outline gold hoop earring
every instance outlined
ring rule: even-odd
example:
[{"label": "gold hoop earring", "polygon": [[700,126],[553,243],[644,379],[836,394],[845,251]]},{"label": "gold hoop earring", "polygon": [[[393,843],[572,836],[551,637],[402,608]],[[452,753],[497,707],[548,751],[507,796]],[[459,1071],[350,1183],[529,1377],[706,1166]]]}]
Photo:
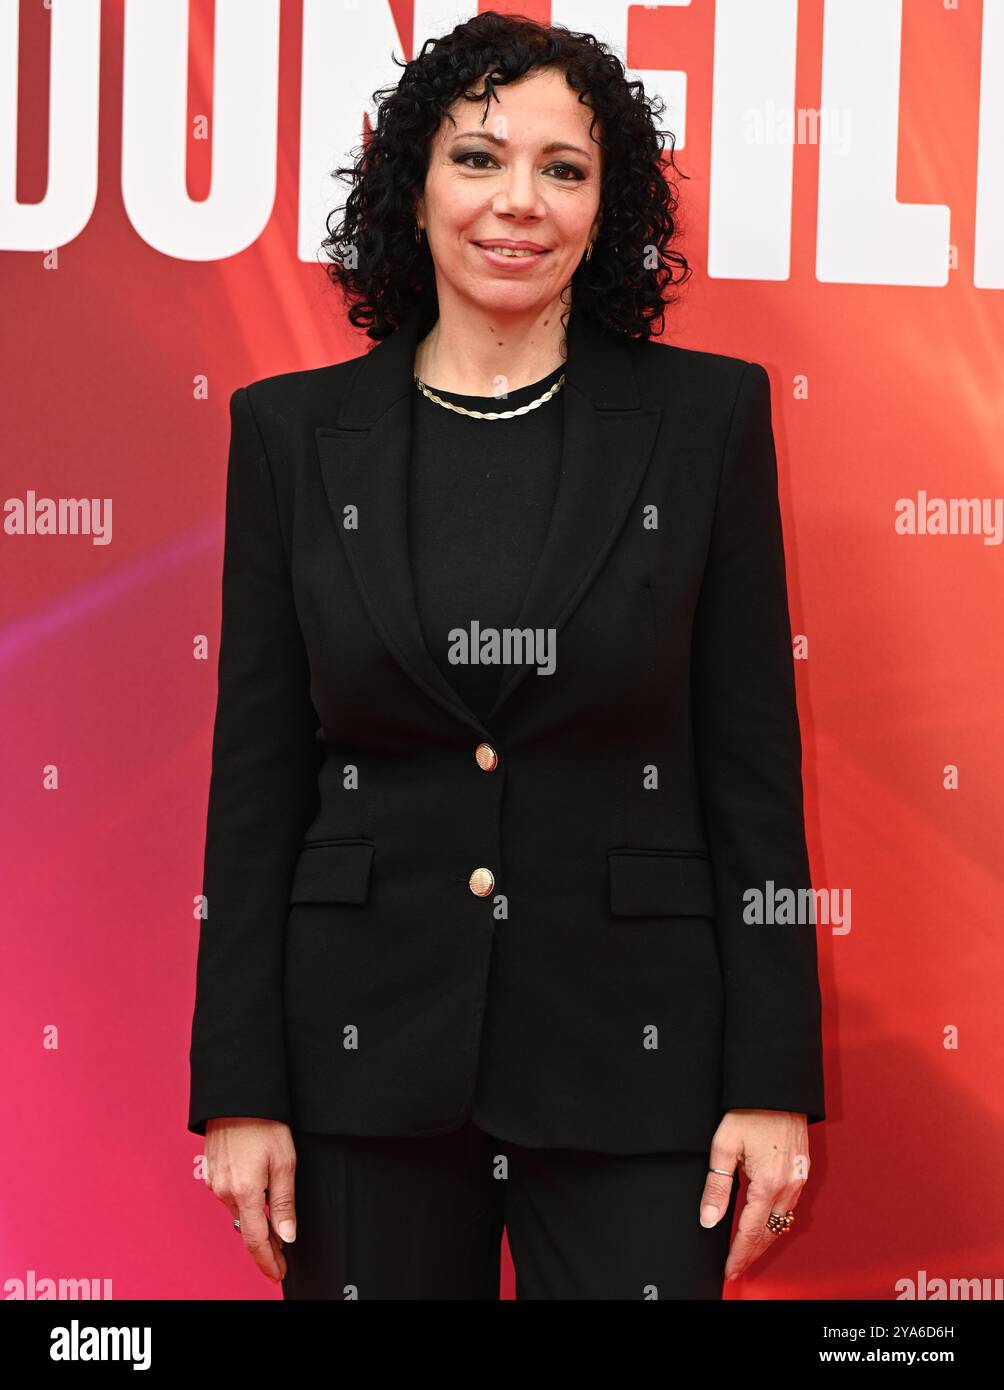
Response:
[{"label": "gold hoop earring", "polygon": [[416,221],[415,228],[415,237],[416,243],[420,245],[422,241],[422,228]]},{"label": "gold hoop earring", "polygon": [[586,252],[585,261],[588,262],[591,258],[593,250],[594,241],[590,241]]}]

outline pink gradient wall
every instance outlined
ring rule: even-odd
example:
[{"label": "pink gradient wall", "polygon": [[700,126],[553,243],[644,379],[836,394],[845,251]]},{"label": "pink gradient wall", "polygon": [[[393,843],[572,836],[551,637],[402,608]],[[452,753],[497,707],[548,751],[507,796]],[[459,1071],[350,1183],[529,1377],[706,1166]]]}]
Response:
[{"label": "pink gradient wall", "polygon": [[[728,1291],[728,1298],[896,1298],[900,1279],[1001,1276],[1004,1217],[995,1157],[1004,1140],[1000,1007],[1004,665],[1002,547],[972,535],[902,535],[895,528],[898,498],[999,498],[1004,489],[1004,297],[974,281],[982,33],[998,0],[907,0],[903,9],[895,199],[950,208],[953,257],[944,285],[837,283],[816,278],[818,144],[795,145],[789,278],[726,279],[707,274],[716,4],[631,8],[629,64],[687,71],[686,143],[678,153],[686,254],[696,273],[667,323],[667,340],[763,362],[771,377],[797,666],[810,849],[815,886],[851,896],[851,925],[818,927],[827,1046],[828,1121],[810,1132],[813,1167],[794,1234]],[[200,1140],[186,1131],[187,1066],[218,633],[228,395],[237,386],[269,374],[341,360],[364,350],[319,267],[297,260],[302,4],[281,3],[277,194],[267,227],[247,249],[223,259],[184,261],[152,248],[133,227],[122,198],[123,3],[101,9],[98,192],[87,226],[57,252],[1,249],[4,496],[113,498],[113,539],[0,533],[4,756],[3,1211],[0,1276],[110,1279],[114,1298],[276,1298],[198,1175]],[[47,188],[50,13],[39,4],[21,4],[17,201],[38,202]],[[820,107],[824,38],[823,0],[801,0],[798,12],[795,106]],[[189,117],[212,112],[214,24],[210,0],[191,3]],[[201,199],[211,187],[210,142],[189,140],[188,193]],[[412,5],[391,3],[401,54],[412,55]],[[869,265],[870,207],[864,197],[854,224],[862,268]],[[546,19],[550,7],[529,1],[506,7]],[[208,637],[208,660],[192,656],[198,634]]]}]

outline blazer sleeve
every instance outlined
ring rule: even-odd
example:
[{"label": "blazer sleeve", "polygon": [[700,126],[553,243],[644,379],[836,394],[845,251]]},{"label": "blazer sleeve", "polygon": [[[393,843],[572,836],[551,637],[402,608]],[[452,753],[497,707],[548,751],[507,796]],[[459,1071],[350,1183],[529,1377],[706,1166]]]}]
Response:
[{"label": "blazer sleeve", "polygon": [[315,737],[319,721],[311,699],[309,665],[296,614],[271,471],[246,386],[231,395],[219,658],[203,874],[204,914],[200,926],[190,1050],[189,1131],[204,1135],[207,1119],[217,1116],[263,1117],[290,1122],[291,1108],[284,1045],[283,1006],[284,935],[292,873],[304,830],[316,811],[320,745]]},{"label": "blazer sleeve", "polygon": [[[814,904],[811,881],[803,815],[802,760],[768,374],[760,364],[748,362],[741,377],[724,454],[705,571],[695,613],[692,653],[692,708],[699,779],[715,882],[716,922],[725,993],[722,1109],[751,1108],[805,1112],[809,1124],[825,1119],[820,996]],[[790,921],[748,920],[748,890],[775,895],[787,888],[794,890],[795,902],[809,904]]]}]

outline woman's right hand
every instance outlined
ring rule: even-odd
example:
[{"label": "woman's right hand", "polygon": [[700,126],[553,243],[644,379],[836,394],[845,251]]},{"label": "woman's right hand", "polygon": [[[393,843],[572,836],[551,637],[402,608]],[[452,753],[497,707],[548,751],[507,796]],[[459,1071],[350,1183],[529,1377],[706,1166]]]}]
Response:
[{"label": "woman's right hand", "polygon": [[217,1117],[206,1121],[206,1184],[239,1222],[245,1246],[263,1273],[277,1283],[286,1276],[286,1263],[281,1242],[291,1243],[295,1238],[294,1180],[296,1156],[290,1127],[283,1122],[251,1117]]}]

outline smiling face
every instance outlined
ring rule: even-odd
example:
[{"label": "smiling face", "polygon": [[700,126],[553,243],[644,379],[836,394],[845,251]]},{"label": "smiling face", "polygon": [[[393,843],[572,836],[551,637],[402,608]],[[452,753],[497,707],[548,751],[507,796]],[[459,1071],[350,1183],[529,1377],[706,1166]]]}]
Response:
[{"label": "smiling face", "polygon": [[491,100],[487,122],[482,123],[484,106],[459,98],[431,142],[428,173],[416,211],[417,222],[425,228],[435,268],[437,291],[441,307],[445,296],[471,303],[496,315],[529,315],[552,304],[570,280],[599,226],[601,152],[589,133],[591,110],[580,102],[560,71],[544,68],[515,83],[497,87],[498,102]]}]

